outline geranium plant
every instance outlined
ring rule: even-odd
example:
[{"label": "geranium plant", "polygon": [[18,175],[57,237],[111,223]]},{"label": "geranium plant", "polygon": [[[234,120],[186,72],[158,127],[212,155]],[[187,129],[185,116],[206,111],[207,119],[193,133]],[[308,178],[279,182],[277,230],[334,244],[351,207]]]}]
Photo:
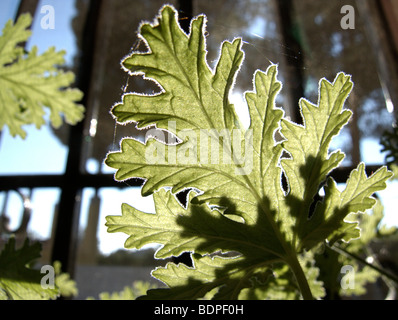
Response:
[{"label": "geranium plant", "polygon": [[[314,258],[320,246],[332,247],[337,243],[361,237],[357,220],[346,218],[369,209],[375,204],[372,194],[386,187],[386,181],[393,175],[384,166],[368,177],[363,163],[350,173],[343,189],[339,188],[329,173],[340,165],[345,155],[340,151],[329,152],[329,144],[351,117],[352,112],[343,106],[353,87],[351,77],[341,71],[331,83],[325,79],[320,80],[318,102],[314,104],[305,99],[298,101],[304,125],[297,124],[287,119],[283,110],[275,105],[275,98],[283,86],[277,79],[278,65],[270,65],[265,72],[257,70],[253,78],[253,89],[245,94],[251,122],[247,129],[242,126],[229,97],[244,57],[241,38],[223,42],[216,67],[212,70],[206,62],[206,18],[203,14],[192,20],[189,35],[179,27],[177,12],[172,6],[164,6],[154,23],[142,23],[138,34],[148,47],[148,52],[133,52],[122,61],[123,68],[132,75],[141,74],[159,84],[162,92],[151,95],[128,93],[112,109],[112,114],[120,124],[134,123],[138,128],[150,128],[144,142],[127,136],[120,142],[121,150],[107,154],[106,165],[116,169],[115,179],[121,181],[133,178],[143,178],[142,196],[153,194],[157,213],[142,212],[127,204],[122,204],[122,215],[108,216],[106,224],[109,232],[125,232],[128,236],[124,247],[138,249],[148,244],[161,244],[155,256],[161,260],[190,251],[193,267],[172,263],[151,272],[154,277],[165,283],[168,287],[149,290],[145,298],[154,299],[188,299],[209,298],[226,299],[249,298],[322,298],[325,294],[322,282],[318,280],[319,271]],[[180,202],[176,194],[189,190],[186,206]],[[323,200],[316,200],[321,188],[324,192]]]}]

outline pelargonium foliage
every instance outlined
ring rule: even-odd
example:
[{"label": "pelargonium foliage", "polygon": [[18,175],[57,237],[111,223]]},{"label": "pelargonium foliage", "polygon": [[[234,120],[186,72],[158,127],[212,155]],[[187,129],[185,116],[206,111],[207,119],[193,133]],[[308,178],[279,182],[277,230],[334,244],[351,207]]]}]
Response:
[{"label": "pelargonium foliage", "polygon": [[[243,61],[242,38],[222,42],[219,59],[213,71],[206,62],[206,18],[203,14],[192,20],[189,35],[179,27],[177,12],[172,6],[164,6],[154,23],[142,23],[138,34],[148,47],[148,52],[133,52],[122,61],[123,67],[132,75],[141,74],[159,84],[162,92],[151,95],[128,93],[111,110],[117,122],[124,124],[133,123],[139,128],[155,128],[145,141],[126,137],[121,142],[121,150],[107,154],[106,165],[116,169],[115,179],[121,181],[136,178],[143,178],[142,195],[153,195],[156,213],[143,212],[127,204],[122,204],[122,215],[108,216],[106,224],[109,232],[122,232],[128,235],[125,248],[139,249],[148,244],[161,244],[155,255],[160,260],[190,251],[194,266],[171,263],[152,272],[153,276],[165,283],[168,287],[149,290],[144,299],[186,299],[211,298],[218,299],[259,298],[320,298],[325,294],[322,284],[317,278],[319,271],[314,264],[315,249],[321,244],[332,245],[338,241],[349,241],[360,236],[357,222],[344,220],[351,213],[363,212],[374,205],[373,193],[386,188],[386,181],[392,174],[384,167],[367,177],[363,163],[350,173],[344,189],[338,188],[330,174],[342,161],[345,155],[340,151],[329,152],[329,144],[351,117],[352,112],[342,107],[353,87],[351,77],[342,72],[331,82],[325,79],[320,80],[318,103],[314,104],[305,99],[298,101],[304,124],[300,125],[287,119],[283,110],[275,106],[275,99],[282,87],[277,78],[278,65],[270,65],[266,71],[256,71],[253,78],[253,90],[244,93],[250,116],[250,126],[244,129],[229,99],[237,73]],[[176,193],[189,190],[186,206],[177,199]],[[177,143],[167,143],[162,131],[176,135]],[[323,200],[313,203],[322,185],[324,190]],[[276,141],[276,131],[283,139]]]}]

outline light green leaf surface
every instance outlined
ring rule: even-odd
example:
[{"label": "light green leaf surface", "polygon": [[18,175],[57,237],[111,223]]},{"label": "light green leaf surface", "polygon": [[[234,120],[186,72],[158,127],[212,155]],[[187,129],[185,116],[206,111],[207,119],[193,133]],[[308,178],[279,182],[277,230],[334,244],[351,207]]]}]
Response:
[{"label": "light green leaf surface", "polygon": [[266,274],[266,270],[263,270],[254,264],[250,266],[241,258],[230,258],[202,256],[196,254],[192,256],[194,268],[190,268],[182,264],[177,265],[168,263],[165,268],[159,268],[151,272],[153,276],[163,281],[172,289],[153,289],[148,291],[147,296],[141,298],[156,300],[157,299],[198,299],[203,297],[208,293],[214,291],[215,287],[219,289],[212,298],[223,300],[233,300],[238,299],[240,293],[243,288],[250,287],[252,284],[250,280],[260,274]]},{"label": "light green leaf surface", "polygon": [[75,280],[71,279],[70,275],[67,273],[62,272],[61,268],[61,264],[59,261],[55,261],[53,264],[55,276],[55,284],[57,288],[59,288],[60,295],[65,298],[72,298],[78,295],[78,291],[77,284]]},{"label": "light green leaf surface", "polygon": [[[122,139],[120,151],[107,154],[106,165],[117,169],[115,177],[118,181],[137,177],[145,180],[142,190],[143,195],[153,194],[157,213],[144,213],[124,203],[121,216],[107,216],[108,232],[124,232],[129,236],[125,244],[127,248],[140,248],[145,244],[156,243],[163,245],[155,255],[159,258],[177,256],[184,251],[193,252],[194,268],[169,264],[165,268],[154,271],[153,275],[168,285],[171,289],[157,289],[148,293],[149,298],[199,299],[217,288],[214,298],[230,298],[247,297],[255,277],[262,277],[277,264],[287,266],[293,275],[291,285],[297,287],[304,298],[322,297],[323,291],[316,279],[318,272],[315,265],[307,266],[300,257],[304,249],[310,249],[325,241],[348,240],[358,235],[355,223],[344,222],[344,218],[351,212],[363,211],[373,206],[372,193],[385,188],[385,181],[392,175],[384,168],[367,178],[362,164],[350,175],[345,191],[340,192],[328,174],[340,164],[345,155],[339,151],[329,154],[328,149],[331,140],[349,120],[351,112],[343,109],[343,104],[352,88],[351,78],[340,72],[332,83],[323,78],[319,85],[319,97],[317,106],[303,99],[299,103],[304,125],[298,125],[285,119],[283,110],[275,107],[275,98],[282,86],[277,79],[278,65],[270,65],[266,72],[258,71],[254,75],[253,90],[245,94],[251,120],[250,127],[246,130],[240,126],[233,106],[228,99],[235,77],[243,58],[240,39],[222,43],[220,58],[214,71],[206,64],[205,16],[193,18],[189,35],[185,34],[178,25],[175,8],[164,6],[155,24],[142,24],[139,33],[148,45],[148,53],[134,52],[123,61],[123,65],[131,74],[141,73],[158,83],[163,92],[153,95],[127,93],[111,112],[119,123],[137,123],[138,127],[154,126],[170,131],[179,138],[178,144],[170,145],[149,136],[144,143],[131,138]],[[327,181],[324,201],[319,203],[310,218],[310,208],[321,184]],[[191,187],[187,206],[183,207],[175,198],[175,193]],[[235,252],[234,257],[212,257],[215,252]],[[274,136],[279,129],[284,141],[277,142]],[[219,154],[218,161],[214,161],[208,149]],[[287,188],[282,187],[282,173],[287,177]],[[204,132],[208,139],[204,142],[199,136]],[[224,155],[231,161],[219,161]],[[290,156],[282,158],[284,151]]]},{"label": "light green leaf surface", "polygon": [[0,254],[0,298],[6,300],[42,300],[55,299],[59,294],[59,290],[57,287],[51,288],[43,288],[41,284],[41,280],[44,275],[40,273],[40,270],[35,270],[29,267],[29,264],[34,260],[40,257],[41,245],[37,242],[31,245],[30,245],[28,239],[20,249],[15,249],[15,239],[11,237]]},{"label": "light green leaf surface", "polygon": [[39,56],[35,46],[25,55],[23,48],[18,46],[18,43],[27,41],[31,33],[27,28],[31,25],[32,17],[28,14],[22,14],[14,25],[11,20],[6,24],[0,37],[0,131],[4,126],[8,126],[11,135],[25,138],[26,133],[22,126],[28,124],[34,124],[38,129],[45,123],[44,116],[46,112],[44,107],[49,108],[49,116],[51,124],[56,128],[60,127],[63,121],[72,125],[82,120],[84,109],[78,102],[82,97],[82,91],[70,87],[74,80],[74,74],[70,72],[65,72],[58,67],[64,63],[64,51],[57,52],[53,46]]},{"label": "light green leaf surface", "polygon": [[368,178],[364,170],[364,164],[360,164],[357,169],[352,172],[343,191],[339,191],[334,181],[330,178],[325,189],[325,198],[323,202],[318,204],[315,210],[313,218],[308,221],[303,229],[302,240],[303,246],[309,248],[320,242],[320,239],[327,238],[331,244],[340,239],[347,241],[360,237],[360,230],[357,226],[357,222],[343,220],[349,213],[364,212],[373,207],[376,202],[371,196],[375,191],[386,189],[386,180],[391,176],[385,167],[381,168]]},{"label": "light green leaf surface", "polygon": [[[158,287],[156,285],[146,281],[134,281],[132,286],[125,286],[122,291],[108,292],[100,292],[98,299],[101,300],[134,300],[141,296],[146,294],[149,289]],[[94,297],[88,297],[87,300],[94,300]]]}]

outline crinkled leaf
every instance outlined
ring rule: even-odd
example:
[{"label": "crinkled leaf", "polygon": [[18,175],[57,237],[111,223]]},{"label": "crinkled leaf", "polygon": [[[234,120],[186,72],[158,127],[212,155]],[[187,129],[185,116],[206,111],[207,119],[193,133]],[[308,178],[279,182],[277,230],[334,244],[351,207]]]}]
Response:
[{"label": "crinkled leaf", "polygon": [[[369,284],[380,280],[381,274],[376,270],[357,261],[351,256],[365,257],[371,261],[377,259],[372,252],[372,242],[379,241],[388,236],[397,229],[392,227],[384,234],[385,226],[381,223],[383,216],[383,206],[378,199],[372,209],[360,214],[353,214],[347,217],[348,222],[350,221],[359,222],[361,238],[354,239],[348,243],[341,243],[337,244],[338,250],[344,249],[344,251],[351,253],[343,255],[334,250],[335,246],[331,247],[325,246],[324,251],[320,254],[316,255],[316,265],[321,269],[320,279],[324,282],[328,292],[329,297],[333,299],[336,295],[343,296],[356,295],[358,296],[366,293]],[[347,282],[347,278],[355,286],[342,286],[341,282]],[[345,272],[343,266],[351,266]],[[353,274],[353,278],[348,277]]]},{"label": "crinkled leaf", "polygon": [[[253,285],[249,288],[243,289],[238,299],[252,300],[253,299],[262,299],[267,300],[271,299],[278,300],[293,300],[300,299],[300,291],[294,280],[294,275],[287,265],[279,265],[273,267],[271,275],[263,279],[254,276],[251,280]],[[322,282],[318,280],[319,274],[319,269],[315,266],[313,253],[305,252],[299,256],[310,285],[314,299],[322,299],[325,295],[325,290]]]},{"label": "crinkled leaf", "polygon": [[64,63],[64,51],[56,52],[53,46],[41,55],[37,55],[37,47],[33,47],[31,51],[25,54],[23,48],[16,46],[21,42],[26,41],[30,35],[29,27],[32,19],[29,14],[23,14],[18,19],[14,26],[11,20],[7,23],[0,38],[0,131],[5,125],[9,127],[11,136],[20,135],[23,139],[27,134],[21,127],[26,124],[35,124],[38,129],[45,123],[44,117],[45,113],[44,107],[49,108],[51,125],[57,128],[61,126],[63,119],[70,124],[75,124],[83,118],[84,107],[76,103],[82,99],[82,91],[69,87],[74,81],[74,74],[70,72],[65,72],[56,67]]},{"label": "crinkled leaf", "polygon": [[37,242],[31,245],[29,243],[28,239],[25,241],[23,246],[19,249],[15,249],[15,238],[10,238],[0,255],[0,289],[3,293],[0,297],[5,299],[20,300],[43,300],[54,299],[59,295],[59,291],[56,287],[52,288],[43,288],[41,284],[41,280],[44,275],[39,270],[35,270],[29,267],[29,264],[34,260],[40,257],[41,245]]},{"label": "crinkled leaf", "polygon": [[217,299],[224,300],[228,299],[233,300],[237,299],[242,288],[251,286],[250,278],[257,276],[255,274],[266,272],[255,265],[251,266],[244,262],[242,258],[228,258],[193,255],[193,260],[194,268],[187,267],[183,264],[176,265],[172,263],[167,264],[165,268],[159,268],[153,271],[152,275],[167,284],[172,289],[166,289],[162,288],[149,290],[146,296],[140,299],[150,299],[154,300],[159,299],[165,300],[178,299],[196,299],[201,298],[214,289],[219,288],[213,299]]},{"label": "crinkled leaf", "polygon": [[59,261],[55,261],[53,265],[55,274],[55,284],[57,288],[59,288],[60,295],[63,297],[71,298],[77,296],[78,294],[78,290],[77,285],[75,280],[71,279],[70,275],[61,271],[61,264]]},{"label": "crinkled leaf", "polygon": [[241,40],[237,39],[232,43],[224,42],[221,56],[214,73],[207,64],[206,59],[205,39],[203,34],[205,25],[205,16],[200,16],[194,20],[191,26],[191,32],[189,38],[180,27],[176,18],[174,9],[167,6],[162,10],[159,25],[143,24],[140,29],[140,35],[150,47],[150,53],[136,53],[128,57],[123,61],[123,65],[129,72],[134,74],[141,73],[157,82],[163,90],[161,94],[150,96],[135,94],[128,94],[123,97],[123,103],[113,107],[113,113],[119,122],[132,121],[138,121],[140,127],[155,124],[159,127],[168,127],[168,121],[175,121],[178,129],[221,129],[232,126],[235,120],[234,111],[228,100],[228,93],[233,84],[237,72],[243,59],[243,53],[240,48]]},{"label": "crinkled leaf", "polygon": [[[99,295],[99,300],[134,300],[141,296],[145,295],[148,290],[158,287],[156,285],[146,281],[134,281],[132,286],[125,286],[122,291],[108,292],[101,292]],[[88,297],[87,300],[94,300],[94,297]]]},{"label": "crinkled leaf", "polygon": [[[308,217],[308,212],[314,196],[318,191],[320,184],[325,180],[328,173],[339,165],[345,156],[339,150],[329,155],[328,150],[331,140],[347,122],[352,114],[350,110],[342,110],[344,102],[353,87],[350,76],[340,73],[332,84],[324,79],[320,81],[318,105],[315,105],[304,99],[300,99],[300,108],[303,119],[303,125],[299,125],[284,119],[280,122],[282,126],[281,132],[285,139],[282,146],[290,153],[290,158],[282,160],[282,166],[288,180],[289,189],[288,201],[293,204],[291,209],[296,211],[291,213],[298,218],[294,228],[300,233]],[[300,202],[300,207],[294,204]]]},{"label": "crinkled leaf", "polygon": [[[110,154],[106,161],[108,165],[119,169],[115,177],[120,180],[139,176],[147,179],[142,190],[144,195],[152,193],[163,186],[172,186],[174,193],[189,187],[207,191],[195,200],[204,202],[209,200],[214,204],[219,204],[220,196],[244,194],[244,201],[239,197],[235,197],[236,205],[236,214],[241,214],[251,223],[257,209],[257,200],[250,191],[250,181],[244,172],[251,172],[251,163],[247,163],[247,168],[239,168],[224,163],[223,152],[219,152],[219,136],[224,134],[228,136],[232,129],[236,128],[237,120],[233,107],[228,100],[228,95],[243,58],[241,47],[241,39],[223,43],[221,55],[214,74],[205,61],[206,54],[204,32],[205,18],[200,16],[192,22],[189,38],[181,29],[175,17],[175,11],[167,6],[161,11],[160,24],[155,26],[147,24],[142,25],[140,32],[150,47],[150,53],[137,53],[123,60],[123,66],[133,73],[144,73],[146,77],[156,80],[163,89],[162,93],[150,96],[131,93],[123,96],[123,101],[112,109],[113,114],[119,122],[134,121],[141,127],[155,124],[159,128],[164,128],[177,135],[184,143],[174,146],[165,146],[159,141],[150,139],[146,145],[133,139],[124,139],[121,147],[123,152]],[[196,149],[193,134],[199,140],[199,134],[204,134],[207,143]],[[148,162],[148,156],[153,150],[158,153],[155,161]],[[214,144],[216,152],[212,153],[207,151]],[[226,157],[230,160],[235,155],[227,152]],[[219,156],[219,161],[212,160],[212,155]],[[226,139],[225,144],[231,145],[230,140]],[[234,134],[243,135],[237,129]],[[213,188],[208,188],[210,182]],[[248,186],[242,189],[242,184]],[[191,177],[188,182],[187,176]]]},{"label": "crinkled leaf", "polygon": [[175,197],[168,191],[162,189],[154,194],[156,214],[142,212],[124,203],[121,216],[108,216],[106,224],[109,232],[123,232],[129,235],[125,247],[139,249],[145,245],[155,243],[163,245],[156,253],[156,258],[162,259],[172,256],[179,256],[182,252],[187,251],[204,254],[222,250],[226,252],[235,251],[245,253],[249,256],[256,255],[264,260],[277,259],[284,251],[272,237],[265,241],[266,234],[264,234],[267,230],[246,225],[228,218],[217,210],[212,210],[205,204],[190,204],[187,210],[183,208]]},{"label": "crinkled leaf", "polygon": [[381,168],[368,178],[365,172],[364,164],[360,164],[357,169],[352,172],[346,184],[344,191],[339,191],[334,181],[330,178],[325,188],[325,197],[323,201],[317,205],[312,219],[307,222],[302,233],[302,246],[309,248],[318,243],[323,239],[327,238],[331,244],[340,239],[347,241],[360,237],[360,231],[357,227],[358,222],[346,221],[344,219],[349,213],[358,212],[364,212],[372,207],[377,201],[370,196],[375,192],[379,190],[383,190],[386,186],[386,180],[391,176],[385,167]]},{"label": "crinkled leaf", "polygon": [[[354,224],[345,223],[344,219],[351,212],[363,211],[373,205],[372,193],[385,187],[385,181],[392,175],[384,168],[367,178],[362,165],[352,173],[345,191],[340,192],[328,174],[343,161],[344,154],[339,151],[329,154],[329,145],[332,139],[349,120],[351,112],[343,109],[343,104],[352,88],[351,78],[343,73],[338,74],[333,83],[324,79],[320,81],[318,104],[313,104],[303,99],[299,103],[304,125],[298,125],[285,119],[283,110],[275,107],[275,99],[282,87],[277,78],[278,67],[272,64],[265,72],[257,71],[254,76],[252,91],[245,94],[251,121],[248,129],[242,128],[228,98],[243,57],[240,39],[223,42],[219,59],[214,70],[210,69],[206,62],[205,16],[193,18],[188,36],[179,26],[177,13],[171,6],[164,6],[154,24],[143,23],[138,33],[148,46],[148,52],[134,52],[122,61],[123,65],[131,74],[139,73],[159,84],[161,92],[151,95],[127,93],[111,112],[119,123],[133,122],[140,128],[151,126],[168,131],[178,137],[177,144],[167,144],[159,132],[150,131],[144,142],[129,138],[122,139],[120,151],[107,154],[106,164],[116,169],[115,177],[118,181],[137,177],[145,180],[142,190],[143,195],[153,194],[156,207],[156,214],[139,211],[126,204],[122,206],[122,216],[107,216],[108,232],[125,232],[129,237],[124,245],[128,248],[141,248],[144,244],[157,243],[162,245],[156,254],[159,259],[177,255],[185,251],[194,253],[194,268],[169,263],[165,269],[158,269],[152,274],[171,288],[151,291],[150,298],[199,298],[216,289],[215,298],[237,298],[241,290],[250,287],[258,277],[272,269],[275,263],[284,263],[289,266],[295,277],[290,285],[305,287],[300,269],[307,273],[307,280],[317,284],[312,290],[315,297],[323,296],[321,286],[316,282],[317,268],[298,260],[303,248],[311,248],[325,241],[347,240],[357,235]],[[310,208],[321,185],[327,180],[325,199],[310,216]],[[174,195],[187,188],[192,188],[186,207],[180,206]],[[210,257],[216,252],[234,252],[234,257]],[[280,143],[276,141],[275,136],[278,129],[284,138]],[[282,188],[282,173],[287,177],[287,189]]]}]

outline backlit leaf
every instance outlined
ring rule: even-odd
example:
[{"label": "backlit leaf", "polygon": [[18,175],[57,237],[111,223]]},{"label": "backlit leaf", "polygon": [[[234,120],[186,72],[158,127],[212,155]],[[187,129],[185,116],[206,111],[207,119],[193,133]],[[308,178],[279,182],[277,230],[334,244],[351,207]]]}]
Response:
[{"label": "backlit leaf", "polygon": [[[128,93],[111,109],[116,121],[124,124],[134,123],[140,128],[151,127],[168,131],[178,138],[177,143],[167,144],[161,133],[150,130],[144,142],[125,137],[121,142],[121,150],[107,154],[106,164],[116,169],[115,178],[120,181],[138,177],[145,181],[141,191],[143,195],[153,194],[156,213],[143,212],[123,203],[121,216],[107,216],[108,232],[122,232],[129,235],[124,247],[138,249],[147,244],[161,244],[155,256],[162,259],[179,255],[183,252],[192,252],[193,267],[171,263],[154,271],[152,275],[164,282],[169,288],[149,290],[147,299],[196,299],[211,295],[216,299],[249,298],[254,293],[259,298],[282,297],[275,293],[285,285],[286,289],[294,287],[297,292],[285,297],[321,298],[324,294],[321,282],[317,281],[319,272],[313,261],[313,252],[305,252],[326,241],[348,240],[358,235],[356,224],[343,221],[349,213],[367,211],[374,203],[371,194],[385,188],[385,182],[392,175],[384,167],[367,178],[362,164],[351,174],[344,191],[339,191],[333,179],[327,175],[340,164],[344,157],[342,152],[329,153],[329,144],[351,117],[351,112],[342,108],[353,86],[350,76],[340,72],[332,83],[323,78],[319,84],[319,97],[316,105],[302,99],[299,104],[303,120],[303,126],[287,120],[282,109],[275,107],[275,98],[283,86],[277,79],[278,65],[270,65],[265,72],[259,70],[254,74],[253,90],[245,94],[251,121],[248,129],[243,128],[228,98],[235,78],[243,59],[242,40],[238,38],[231,42],[223,41],[219,59],[213,71],[206,62],[205,16],[194,17],[188,36],[179,26],[177,14],[174,8],[164,5],[155,24],[141,24],[139,34],[148,46],[148,52],[134,52],[122,61],[123,67],[133,75],[139,73],[159,84],[162,92],[152,95]],[[325,197],[310,215],[310,209],[320,188],[325,183]],[[176,193],[191,188],[185,207],[177,200]],[[278,131],[283,138],[278,142],[275,137]],[[282,187],[283,173],[288,186]],[[273,271],[277,281],[273,281],[270,275]]]},{"label": "backlit leaf", "polygon": [[37,242],[31,245],[27,239],[22,247],[18,249],[15,248],[15,238],[10,238],[3,249],[0,254],[0,298],[7,300],[43,300],[54,299],[59,296],[59,289],[54,286],[54,288],[42,286],[41,282],[45,274],[41,274],[40,270],[34,270],[28,265],[36,259],[40,257],[41,245]]},{"label": "backlit leaf", "polygon": [[84,107],[76,103],[82,99],[82,91],[70,87],[74,80],[74,74],[70,72],[65,72],[58,67],[64,63],[64,51],[56,52],[53,46],[39,56],[35,46],[25,55],[23,48],[18,46],[18,43],[27,41],[31,33],[27,28],[31,25],[32,17],[28,14],[23,14],[18,19],[14,26],[11,20],[7,23],[0,38],[0,130],[6,125],[9,129],[11,135],[25,138],[26,133],[21,126],[28,124],[34,124],[38,129],[44,124],[45,106],[49,109],[49,118],[52,125],[56,128],[60,127],[63,121],[73,125],[83,119]]}]

